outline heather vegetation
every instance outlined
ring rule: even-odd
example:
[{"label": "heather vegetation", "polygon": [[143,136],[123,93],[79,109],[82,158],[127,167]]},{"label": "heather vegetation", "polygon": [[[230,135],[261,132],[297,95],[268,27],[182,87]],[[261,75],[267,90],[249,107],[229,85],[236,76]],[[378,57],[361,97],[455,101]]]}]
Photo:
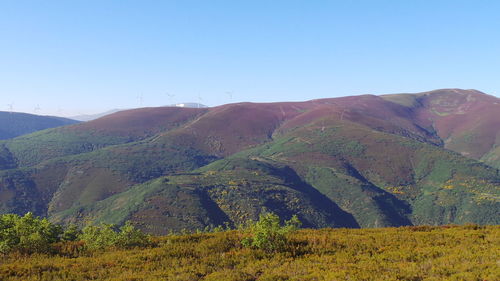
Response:
[{"label": "heather vegetation", "polygon": [[[89,227],[80,232],[74,227],[67,228],[65,234],[61,236],[61,229],[47,231],[49,223],[29,215],[18,219],[20,226],[33,224],[38,231],[21,233],[34,238],[40,232],[57,233],[54,237],[77,237],[83,241],[61,241],[65,239],[47,241],[52,247],[52,251],[24,251],[14,250],[4,253],[0,262],[0,280],[7,280],[231,280],[437,280],[500,280],[497,262],[500,245],[500,227],[471,225],[459,226],[427,226],[369,229],[295,229],[300,223],[295,217],[281,225],[279,217],[273,214],[265,214],[257,221],[237,230],[218,228],[216,232],[201,232],[190,234],[170,234],[165,236],[147,237],[128,224],[117,230],[108,225]],[[6,223],[16,216],[6,215],[2,217],[2,239],[6,238]]]}]

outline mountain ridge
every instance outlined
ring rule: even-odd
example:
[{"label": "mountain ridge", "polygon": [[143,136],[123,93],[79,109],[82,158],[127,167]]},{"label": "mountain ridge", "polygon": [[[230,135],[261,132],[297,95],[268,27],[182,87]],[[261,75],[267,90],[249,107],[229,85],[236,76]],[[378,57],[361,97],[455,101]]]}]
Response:
[{"label": "mountain ridge", "polygon": [[[399,94],[387,96],[367,95],[296,102],[272,103],[238,103],[209,108],[144,108],[118,112],[89,122],[54,129],[0,142],[0,210],[21,213],[29,210],[63,223],[93,221],[121,223],[128,219],[151,233],[166,233],[168,229],[197,228],[224,223],[237,224],[256,217],[265,210],[275,212],[286,218],[296,213],[310,227],[334,226],[365,227],[476,222],[498,224],[500,181],[494,142],[474,154],[466,154],[476,141],[492,140],[491,129],[498,135],[496,102],[478,92],[466,90],[446,89],[407,96]],[[478,131],[474,123],[458,122],[462,116],[482,122]],[[458,142],[466,133],[475,135]],[[485,163],[477,162],[488,157]]]},{"label": "mountain ridge", "polygon": [[35,115],[26,113],[14,112],[8,112],[0,111],[0,140],[4,139],[8,139],[35,132],[41,130],[62,126],[66,125],[79,123],[78,121],[66,118],[53,116],[47,116]]}]

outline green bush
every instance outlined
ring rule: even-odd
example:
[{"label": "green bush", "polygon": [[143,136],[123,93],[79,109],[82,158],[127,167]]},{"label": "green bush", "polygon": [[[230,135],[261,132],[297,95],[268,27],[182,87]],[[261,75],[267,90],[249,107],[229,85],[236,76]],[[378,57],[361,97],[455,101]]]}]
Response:
[{"label": "green bush", "polygon": [[13,251],[17,251],[23,253],[48,253],[51,249],[52,244],[59,241],[62,229],[59,225],[55,225],[51,223],[46,219],[41,219],[36,217],[30,212],[22,217],[12,214],[8,214],[0,216],[0,253],[7,253]]},{"label": "green bush", "polygon": [[85,242],[86,248],[89,250],[99,250],[112,247],[127,248],[142,246],[147,246],[150,242],[149,236],[148,236],[141,231],[135,228],[130,222],[126,222],[119,230],[115,230],[115,226],[110,224],[102,224],[98,226],[89,225],[84,228],[80,237],[81,240]]},{"label": "green bush", "polygon": [[111,247],[126,248],[146,246],[150,244],[150,237],[134,227],[130,222],[126,222],[122,227],[116,230],[114,225],[102,224],[99,226],[88,226],[81,230],[75,225],[70,225],[63,231],[62,227],[58,225],[50,223],[46,218],[37,218],[30,212],[22,217],[14,214],[8,214],[0,215],[0,254],[6,254],[10,252],[17,252],[25,254],[38,253],[54,253],[66,247],[56,244],[68,243],[68,245],[74,245],[75,249],[85,245],[85,249],[90,250],[97,250]]},{"label": "green bush", "polygon": [[123,248],[139,247],[146,246],[150,244],[150,240],[148,236],[144,233],[136,228],[128,221],[120,229],[116,242],[116,246]]},{"label": "green bush", "polygon": [[82,232],[75,224],[70,224],[64,231],[61,237],[61,240],[64,241],[77,241]]},{"label": "green bush", "polygon": [[79,238],[85,242],[86,249],[92,250],[96,250],[108,248],[115,245],[118,238],[117,232],[113,229],[114,225],[108,224],[102,224],[98,226],[90,225],[83,228],[81,236]]},{"label": "green bush", "polygon": [[248,237],[242,240],[242,245],[244,246],[263,250],[270,253],[280,252],[286,250],[288,242],[287,235],[300,227],[301,222],[295,214],[290,220],[286,221],[284,226],[281,225],[279,216],[272,213],[260,214],[259,221],[250,224],[247,229],[251,233],[251,237]]}]

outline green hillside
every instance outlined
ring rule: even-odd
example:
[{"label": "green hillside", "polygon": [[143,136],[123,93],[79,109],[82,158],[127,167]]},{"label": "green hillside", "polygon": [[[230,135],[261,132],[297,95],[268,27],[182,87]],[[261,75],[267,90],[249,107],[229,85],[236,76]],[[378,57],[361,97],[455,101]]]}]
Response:
[{"label": "green hillside", "polygon": [[498,170],[432,145],[393,135],[374,131],[354,124],[340,123],[327,130],[317,130],[315,124],[298,129],[271,142],[214,162],[190,173],[168,176],[140,185],[102,201],[68,210],[53,215],[53,220],[66,222],[101,221],[120,224],[129,219],[145,230],[155,233],[164,233],[168,229],[201,229],[207,226],[224,224],[237,225],[249,219],[255,219],[262,211],[270,210],[286,218],[296,213],[308,227],[342,226],[353,227],[376,227],[427,224],[435,225],[453,223],[461,224],[471,222],[486,224],[498,224],[500,188]]}]

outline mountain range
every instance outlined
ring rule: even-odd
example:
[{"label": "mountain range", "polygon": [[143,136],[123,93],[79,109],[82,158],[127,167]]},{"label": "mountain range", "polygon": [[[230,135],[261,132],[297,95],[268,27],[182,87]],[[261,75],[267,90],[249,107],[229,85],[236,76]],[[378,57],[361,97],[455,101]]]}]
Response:
[{"label": "mountain range", "polygon": [[42,116],[24,113],[12,112],[4,112],[0,111],[0,140],[13,138],[18,136],[35,132],[40,130],[78,123],[77,121],[70,119],[60,117],[50,116]]},{"label": "mountain range", "polygon": [[45,130],[0,142],[0,213],[24,213],[30,211],[56,222],[83,224],[101,222],[121,224],[128,220],[149,233],[164,234],[172,230],[197,229],[227,224],[234,226],[256,218],[264,211],[272,211],[284,218],[297,214],[306,227],[378,227],[429,224],[433,225],[473,223],[498,224],[500,220],[500,99],[475,90],[443,89],[418,94],[366,95],[313,100],[301,102],[257,103],[237,103],[208,108],[157,107],[121,111],[92,121]]}]

